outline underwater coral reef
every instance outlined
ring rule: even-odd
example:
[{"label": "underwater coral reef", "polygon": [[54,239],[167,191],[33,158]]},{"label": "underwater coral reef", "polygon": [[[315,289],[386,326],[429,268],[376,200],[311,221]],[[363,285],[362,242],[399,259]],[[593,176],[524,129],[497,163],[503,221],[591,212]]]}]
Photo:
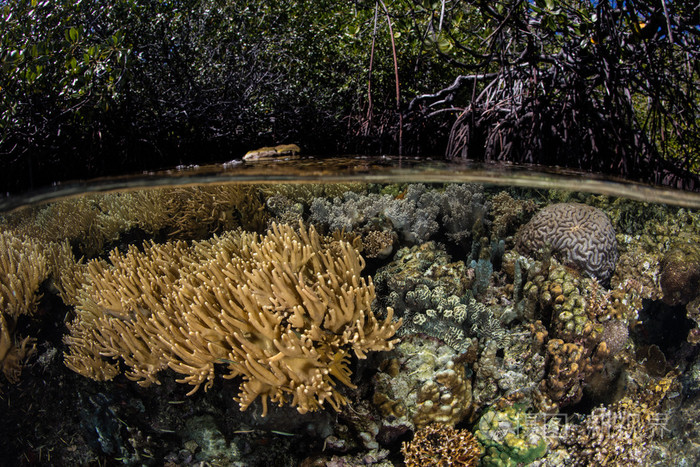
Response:
[{"label": "underwater coral reef", "polygon": [[0,214],[0,401],[3,420],[0,455],[13,465],[155,465],[424,466],[698,465],[700,455],[700,214],[692,210],[600,195],[467,184],[238,184],[160,188],[82,196]]}]

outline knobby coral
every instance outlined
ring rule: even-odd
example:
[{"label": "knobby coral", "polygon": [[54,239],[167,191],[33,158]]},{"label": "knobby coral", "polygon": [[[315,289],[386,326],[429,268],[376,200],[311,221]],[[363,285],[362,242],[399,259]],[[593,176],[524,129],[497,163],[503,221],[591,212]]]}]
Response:
[{"label": "knobby coral", "polygon": [[380,365],[380,370],[374,377],[375,392],[372,400],[386,417],[407,419],[418,428],[422,428],[432,423],[455,425],[469,415],[472,411],[471,375],[468,375],[464,364],[457,361],[459,354],[449,346],[436,340],[424,340],[412,335],[402,340]]},{"label": "knobby coral", "polygon": [[530,254],[551,246],[553,253],[559,256],[564,264],[574,267],[604,282],[609,280],[613,273],[618,257],[617,243],[613,226],[605,213],[597,208],[577,203],[559,203],[542,208],[517,234],[517,249],[524,254]]},{"label": "knobby coral", "polygon": [[130,369],[125,376],[145,386],[158,381],[157,373],[167,367],[184,376],[179,381],[194,386],[190,395],[202,385],[207,389],[214,383],[216,364],[227,366],[224,378],[243,377],[237,400],[244,411],[257,397],[261,398],[265,416],[268,400],[282,404],[289,401],[301,413],[317,410],[326,401],[337,410],[348,401],[335,387],[337,382],[352,387],[348,365],[350,349],[361,359],[370,351],[391,349],[396,341],[391,339],[401,322],[392,323],[393,310],[388,310],[387,319],[380,324],[369,307],[375,296],[373,282],[359,276],[365,264],[359,253],[347,242],[333,242],[321,236],[312,228],[273,225],[265,236],[236,230],[189,246],[183,242],[144,245],[143,252],[134,247],[124,254],[114,250],[110,255],[111,265],[104,261],[93,261],[88,264],[86,276],[90,281],[81,289],[75,319],[70,326],[71,333],[66,340],[70,348],[65,357],[66,366],[81,374],[99,380],[112,379],[118,372],[117,358],[121,358]]}]

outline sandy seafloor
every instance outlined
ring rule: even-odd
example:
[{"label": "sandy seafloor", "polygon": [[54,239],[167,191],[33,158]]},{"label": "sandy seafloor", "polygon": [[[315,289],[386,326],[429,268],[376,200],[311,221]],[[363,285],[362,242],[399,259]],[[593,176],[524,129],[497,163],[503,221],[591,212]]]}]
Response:
[{"label": "sandy seafloor", "polygon": [[[0,375],[0,465],[153,465],[318,466],[393,465],[698,465],[700,461],[700,213],[690,209],[592,194],[461,184],[351,184],[336,185],[216,185],[88,195],[8,213],[0,218],[2,232],[0,310],[4,320],[0,351],[4,375]],[[157,313],[148,307],[176,289],[158,288],[165,268],[150,281],[140,282],[155,245],[181,245],[169,255],[184,255],[195,242],[208,239],[207,251],[240,251],[221,244],[224,237],[264,242],[267,230],[282,225],[318,231],[322,252],[336,258],[354,251],[365,281],[353,285],[370,295],[371,303],[336,328],[322,320],[322,336],[308,344],[332,355],[306,365],[289,357],[279,357],[303,382],[317,363],[333,361],[335,371],[320,373],[340,404],[337,409],[320,395],[312,396],[303,414],[293,405],[294,377],[287,373],[269,393],[287,394],[283,407],[269,401],[265,418],[260,396],[243,412],[237,399],[244,383],[262,374],[245,368],[247,350],[224,357],[211,350],[211,387],[190,393],[192,385],[179,383],[188,357],[167,354],[169,335],[146,330],[142,349],[120,358],[139,315],[147,320]],[[233,276],[207,283],[191,271],[210,271],[210,257],[192,255],[195,263],[173,261],[169,266],[187,287],[219,287]],[[389,307],[403,323],[392,337],[383,336],[365,320],[370,313],[382,324]],[[358,337],[340,338],[345,329],[357,330],[357,318],[377,340],[357,355]],[[126,377],[138,360],[163,366],[144,370],[138,380],[157,379],[157,384],[140,385]],[[274,294],[250,293],[266,313],[274,308]],[[280,304],[278,334],[296,322]],[[111,318],[125,324],[121,332],[108,333],[100,327]],[[318,290],[304,263],[296,269],[311,290]],[[97,382],[97,365],[104,365],[111,379]],[[310,325],[308,319],[291,333],[304,337]],[[221,340],[222,326],[211,324],[212,340]],[[270,344],[253,331],[247,342]],[[274,258],[253,267],[276,269]],[[162,313],[186,313],[172,303]],[[104,292],[111,276],[116,296]],[[115,277],[137,284],[129,291]],[[306,305],[293,286],[288,294]],[[258,232],[262,237],[242,236],[241,231]],[[227,314],[225,302],[212,307]],[[342,290],[329,286],[335,298]],[[222,346],[237,347],[233,338]],[[84,342],[102,336],[102,343]]]}]

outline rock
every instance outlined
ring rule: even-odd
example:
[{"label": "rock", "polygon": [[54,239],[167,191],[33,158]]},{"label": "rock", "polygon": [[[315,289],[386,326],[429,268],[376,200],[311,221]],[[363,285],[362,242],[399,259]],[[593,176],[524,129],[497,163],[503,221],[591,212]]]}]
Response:
[{"label": "rock", "polygon": [[248,151],[243,158],[244,161],[252,161],[282,158],[297,158],[301,148],[295,144],[285,144],[272,147],[264,147],[254,150]]}]

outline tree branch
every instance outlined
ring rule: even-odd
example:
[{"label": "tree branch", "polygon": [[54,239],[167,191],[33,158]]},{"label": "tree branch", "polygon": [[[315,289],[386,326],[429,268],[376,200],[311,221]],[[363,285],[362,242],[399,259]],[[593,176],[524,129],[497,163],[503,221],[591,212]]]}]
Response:
[{"label": "tree branch", "polygon": [[410,103],[408,109],[410,111],[414,111],[418,105],[425,101],[436,99],[440,99],[429,105],[431,107],[445,103],[449,103],[453,99],[455,94],[459,91],[468,83],[488,79],[493,79],[499,75],[496,73],[487,73],[485,74],[461,75],[460,74],[450,86],[432,94],[425,94],[415,97]]}]

